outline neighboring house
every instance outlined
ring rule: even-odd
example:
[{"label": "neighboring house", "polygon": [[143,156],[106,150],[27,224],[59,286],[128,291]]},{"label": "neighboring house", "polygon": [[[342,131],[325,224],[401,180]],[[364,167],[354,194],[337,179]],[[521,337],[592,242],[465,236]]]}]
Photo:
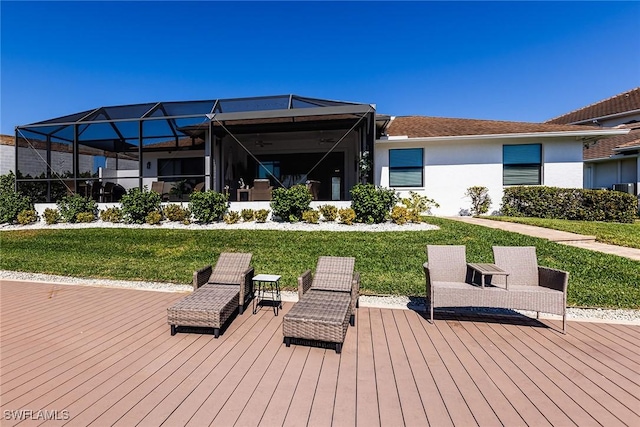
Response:
[{"label": "neighboring house", "polygon": [[626,190],[636,195],[640,194],[640,163],[638,159],[640,151],[640,87],[639,87],[550,120],[546,123],[597,126],[604,128],[625,129],[629,130],[628,134],[595,141],[585,145],[583,152],[584,164],[584,188],[602,188]]},{"label": "neighboring house", "polygon": [[503,191],[506,186],[517,185],[542,185],[575,188],[581,188],[583,179],[582,148],[585,143],[604,137],[628,132],[589,126],[562,125],[412,116],[393,118],[386,128],[386,135],[376,141],[374,153],[375,182],[383,186],[396,189],[404,196],[413,191],[435,200],[441,206],[433,212],[440,215],[457,215],[470,208],[470,200],[464,196],[467,188],[474,186],[486,186],[493,203],[490,211],[499,210]]},{"label": "neighboring house", "polygon": [[[582,188],[583,179],[582,146],[604,138],[626,135],[628,130],[602,127],[426,117],[395,117],[377,114],[374,105],[285,95],[270,97],[153,103],[99,108],[16,128],[18,168],[22,176],[31,175],[17,182],[27,184],[35,176],[41,176],[38,184],[50,187],[41,194],[52,194],[50,188],[60,170],[60,153],[64,153],[66,176],[80,184],[90,177],[93,181],[117,183],[126,188],[150,186],[155,181],[186,182],[193,187],[201,182],[205,189],[228,191],[233,201],[241,194],[236,191],[240,179],[250,185],[254,179],[269,178],[274,187],[314,181],[321,201],[350,201],[350,189],[360,181],[396,189],[403,197],[412,190],[435,200],[441,206],[433,212],[439,215],[456,215],[471,206],[464,194],[470,186],[486,186],[493,201],[491,210],[499,210],[504,187],[514,185],[541,185]],[[93,162],[85,162],[84,155],[92,155]]]}]

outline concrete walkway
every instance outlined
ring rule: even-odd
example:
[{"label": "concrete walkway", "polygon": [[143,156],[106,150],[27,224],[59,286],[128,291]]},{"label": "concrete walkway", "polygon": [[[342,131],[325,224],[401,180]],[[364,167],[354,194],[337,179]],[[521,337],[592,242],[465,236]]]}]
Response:
[{"label": "concrete walkway", "polygon": [[613,245],[597,242],[595,236],[588,236],[556,230],[528,225],[508,222],[469,217],[448,217],[450,219],[468,223],[522,234],[545,239],[559,243],[591,250],[625,257],[633,260],[640,261],[640,249],[631,248]]}]

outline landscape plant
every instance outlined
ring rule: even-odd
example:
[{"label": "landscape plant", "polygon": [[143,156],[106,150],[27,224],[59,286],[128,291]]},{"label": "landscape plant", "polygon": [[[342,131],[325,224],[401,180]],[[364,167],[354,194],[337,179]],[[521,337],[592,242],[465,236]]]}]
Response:
[{"label": "landscape plant", "polygon": [[164,217],[168,220],[174,222],[188,223],[191,216],[189,209],[177,204],[169,204],[164,206],[162,210]]},{"label": "landscape plant", "polygon": [[409,191],[409,197],[401,198],[401,202],[407,210],[409,214],[408,220],[415,223],[420,223],[422,220],[422,214],[431,215],[432,213],[431,209],[440,207],[436,201],[425,196],[421,195],[413,191]]},{"label": "landscape plant", "polygon": [[56,209],[46,208],[43,213],[44,220],[47,225],[52,225],[58,223],[62,218],[58,209]]},{"label": "landscape plant", "polygon": [[211,190],[206,191],[193,192],[190,196],[189,208],[196,222],[203,223],[205,224],[220,221],[228,210],[229,206],[228,195]]},{"label": "landscape plant", "polygon": [[391,221],[396,224],[403,225],[412,220],[413,217],[413,213],[409,211],[410,210],[403,206],[394,206],[391,212]]},{"label": "landscape plant", "polygon": [[235,224],[239,222],[241,218],[241,214],[239,212],[235,211],[230,211],[226,214],[225,214],[223,219],[226,224]]},{"label": "landscape plant", "polygon": [[241,216],[244,222],[248,222],[253,221],[255,217],[255,213],[254,210],[250,209],[242,209],[241,214]]},{"label": "landscape plant", "polygon": [[316,210],[311,209],[302,213],[302,220],[306,222],[307,223],[314,224],[318,224],[320,216],[320,212]]},{"label": "landscape plant", "polygon": [[123,215],[122,210],[118,207],[112,207],[105,209],[100,212],[100,219],[105,222],[118,223],[123,221]]},{"label": "landscape plant", "polygon": [[319,208],[320,213],[321,213],[324,220],[330,222],[335,221],[338,215],[338,209],[335,205],[321,205]]},{"label": "landscape plant", "polygon": [[145,221],[147,224],[154,225],[159,225],[161,222],[163,217],[161,211],[157,210],[151,212],[146,215]]},{"label": "landscape plant", "polygon": [[268,209],[260,209],[255,211],[255,216],[256,222],[261,223],[265,223],[267,219],[270,212]]},{"label": "landscape plant", "polygon": [[296,222],[302,219],[302,213],[310,209],[310,204],[312,200],[312,196],[305,184],[299,184],[288,188],[278,188],[272,191],[272,200],[270,204],[274,215],[285,221]]},{"label": "landscape plant", "polygon": [[492,202],[490,197],[488,193],[489,191],[487,187],[481,186],[474,186],[467,188],[465,196],[471,199],[471,207],[470,211],[473,216],[477,216],[486,214],[488,212]]},{"label": "landscape plant", "polygon": [[120,201],[124,222],[131,223],[142,224],[146,222],[148,215],[152,212],[161,210],[161,196],[157,193],[153,191],[149,191],[146,186],[142,190],[136,187],[130,189],[122,197]]},{"label": "landscape plant", "polygon": [[398,202],[398,197],[395,191],[393,190],[369,184],[356,184],[351,190],[352,201],[351,206],[355,213],[357,222],[368,223],[382,223],[389,217],[391,209]]},{"label": "landscape plant", "polygon": [[25,225],[37,222],[39,219],[39,217],[37,213],[34,209],[27,209],[23,210],[18,214],[17,219],[18,223],[22,225]]},{"label": "landscape plant", "polygon": [[77,194],[65,195],[56,203],[60,214],[66,223],[74,223],[78,222],[78,214],[83,213],[89,213],[95,218],[97,216],[98,210],[96,201],[82,196],[76,193]]},{"label": "landscape plant", "polygon": [[0,176],[0,223],[13,223],[17,220],[18,214],[24,210],[34,209],[33,203],[29,197],[15,190],[15,176],[12,171],[7,174]]},{"label": "landscape plant", "polygon": [[352,225],[356,218],[356,214],[354,210],[351,208],[342,208],[338,210],[338,214],[339,222],[346,225]]},{"label": "landscape plant", "polygon": [[95,215],[91,212],[81,212],[76,215],[76,222],[81,223],[89,223],[94,221],[95,219]]}]

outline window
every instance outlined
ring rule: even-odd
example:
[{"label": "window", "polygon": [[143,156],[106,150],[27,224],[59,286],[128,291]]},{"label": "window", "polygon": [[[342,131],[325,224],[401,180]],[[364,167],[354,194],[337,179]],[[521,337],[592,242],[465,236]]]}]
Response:
[{"label": "window", "polygon": [[542,163],[541,148],[541,144],[528,144],[524,145],[503,145],[503,185],[539,185],[542,183],[541,170]]},{"label": "window", "polygon": [[198,175],[204,175],[204,158],[200,157],[194,158],[185,158],[163,159],[158,159],[158,176],[163,177],[179,176]]},{"label": "window", "polygon": [[423,187],[423,148],[415,149],[393,149],[389,150],[389,183],[390,187]]}]

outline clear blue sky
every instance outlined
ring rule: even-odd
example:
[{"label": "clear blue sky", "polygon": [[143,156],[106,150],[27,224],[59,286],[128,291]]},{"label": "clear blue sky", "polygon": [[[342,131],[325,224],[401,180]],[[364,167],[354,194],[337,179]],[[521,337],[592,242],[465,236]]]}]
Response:
[{"label": "clear blue sky", "polygon": [[157,101],[207,99],[288,94],[377,104],[377,112],[394,115],[416,115],[541,122],[640,85],[640,2],[630,2],[151,2],[14,2],[1,1],[1,133],[13,134],[13,127],[101,106]]}]

